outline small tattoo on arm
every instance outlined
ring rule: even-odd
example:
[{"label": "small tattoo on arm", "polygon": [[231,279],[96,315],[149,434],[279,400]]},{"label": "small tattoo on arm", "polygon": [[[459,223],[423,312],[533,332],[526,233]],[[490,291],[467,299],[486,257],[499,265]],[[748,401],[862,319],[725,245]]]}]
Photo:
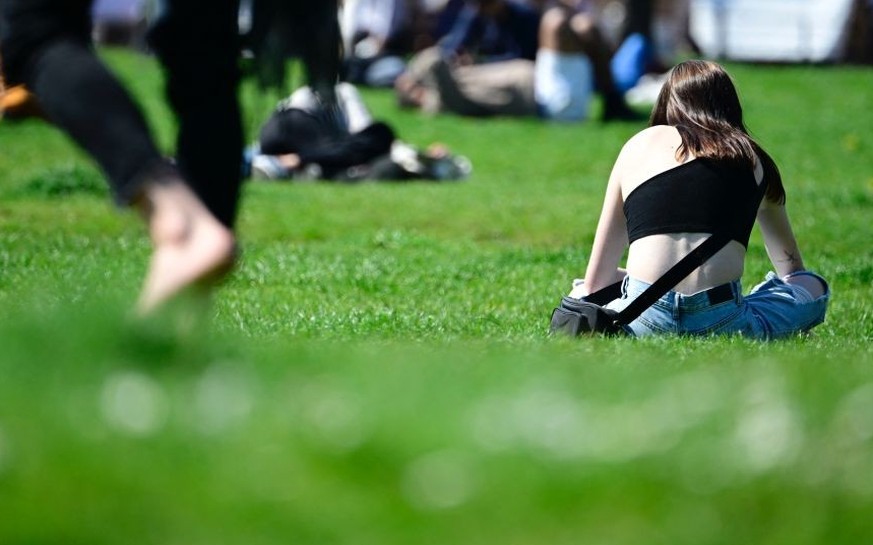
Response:
[{"label": "small tattoo on arm", "polygon": [[792,252],[786,250],[784,251],[785,255],[785,259],[781,260],[781,262],[790,263],[795,263],[798,261],[798,257]]}]

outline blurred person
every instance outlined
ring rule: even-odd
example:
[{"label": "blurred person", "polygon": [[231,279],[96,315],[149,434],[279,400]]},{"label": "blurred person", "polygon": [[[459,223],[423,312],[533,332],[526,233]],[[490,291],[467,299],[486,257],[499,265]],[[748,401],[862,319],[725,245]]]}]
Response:
[{"label": "blurred person", "polygon": [[547,6],[552,0],[523,0],[523,3],[529,6],[537,11],[541,13],[545,10]]},{"label": "blurred person", "polygon": [[[434,45],[450,32],[466,4],[466,0],[419,0],[425,6],[422,10],[434,13],[436,15],[432,30],[433,43],[427,43],[428,47]],[[432,8],[428,4],[436,4]],[[420,47],[418,50],[425,49]]]},{"label": "blurred person", "polygon": [[344,30],[350,37],[344,61],[345,80],[355,84],[365,84],[375,86],[391,86],[405,67],[403,56],[411,52],[412,42],[411,13],[405,0],[358,0],[352,5],[352,14],[343,21],[350,27]]},{"label": "blurred person", "polygon": [[244,47],[251,51],[256,61],[259,82],[262,87],[280,87],[285,83],[288,58],[300,58],[305,71],[306,85],[311,87],[319,102],[319,114],[336,125],[336,130],[341,131],[335,88],[341,70],[342,56],[342,37],[339,19],[339,0],[247,0],[250,12],[250,28],[242,30]]},{"label": "blurred person", "polygon": [[700,56],[700,51],[689,36],[689,0],[677,0],[650,2],[646,0],[628,0],[626,4],[627,12],[620,36],[621,40],[619,48],[613,56],[612,68],[617,87],[625,93],[627,103],[641,107],[654,105],[660,90],[667,77],[668,68],[677,56],[692,57]]},{"label": "blurred person", "polygon": [[147,224],[153,247],[149,267],[138,301],[138,311],[148,313],[190,286],[208,285],[228,273],[235,261],[236,245],[234,230],[239,194],[242,140],[239,106],[236,95],[238,78],[237,2],[233,0],[169,0],[164,2],[148,38],[166,73],[167,96],[179,122],[176,162],[165,160],[154,143],[144,117],[127,92],[94,53],[91,41],[91,0],[4,0],[0,8],[0,48],[3,52],[5,73],[11,84],[26,84],[36,95],[46,116],[94,158],[107,176],[117,203],[137,209]]},{"label": "blurred person", "polygon": [[465,0],[409,0],[410,11],[411,43],[411,52],[415,53],[434,46],[452,27],[458,14],[465,4]]},{"label": "blurred person", "polygon": [[581,119],[587,115],[588,73],[592,71],[595,88],[603,98],[602,120],[606,121],[615,120],[638,120],[642,117],[627,106],[624,96],[624,89],[618,85],[614,76],[612,48],[602,34],[588,5],[584,0],[556,0],[547,7],[543,15],[539,33],[538,72],[538,94],[547,109],[563,117]]},{"label": "blurred person", "polygon": [[42,114],[34,96],[22,85],[6,86],[5,79],[3,75],[2,55],[0,55],[0,119],[21,119],[31,117],[41,117]]},{"label": "blurred person", "polygon": [[[806,270],[786,211],[785,193],[778,168],[770,156],[749,136],[743,120],[742,109],[733,82],[721,66],[707,61],[686,61],[673,68],[651,114],[650,127],[633,136],[622,148],[611,173],[584,280],[575,281],[570,297],[585,299],[621,281],[621,297],[605,305],[619,312],[689,252],[715,232],[725,232],[732,240],[624,328],[635,336],[672,333],[687,335],[735,334],[764,339],[784,337],[810,330],[824,320],[831,291],[822,277]],[[740,283],[750,235],[756,217],[774,271],[744,297]],[[626,268],[618,267],[627,250]]]},{"label": "blurred person", "polygon": [[[592,92],[597,89],[603,97],[602,119],[606,121],[619,120],[639,120],[640,116],[626,105],[623,94],[616,88],[610,69],[609,48],[589,14],[578,11],[577,3],[568,1],[552,5],[541,17],[530,8],[504,0],[475,0],[467,5],[467,18],[461,21],[462,32],[441,45],[439,52],[422,52],[410,62],[408,73],[398,79],[395,88],[401,105],[416,106],[429,111],[444,110],[471,116],[508,115],[537,116],[556,121],[581,121],[588,118]],[[476,36],[494,34],[487,30],[488,18],[501,22],[508,36],[514,35],[511,29],[525,27],[526,31],[515,34],[518,38],[494,38],[486,49],[488,62],[472,62],[480,57]],[[529,35],[531,19],[537,24],[532,44]],[[471,12],[480,17],[471,19]]]},{"label": "blurred person", "polygon": [[[611,67],[611,49],[601,33],[586,3],[574,0],[563,0],[551,3],[542,15],[535,9],[509,0],[470,0],[461,14],[454,30],[441,44],[444,55],[454,65],[517,59],[535,60],[534,80],[535,100],[539,111],[545,118],[566,121],[579,121],[588,117],[592,77],[595,87],[603,97],[602,120],[637,120],[641,117],[626,105],[621,89],[616,86]],[[464,98],[453,91],[451,81],[442,73],[443,93],[458,98]]]},{"label": "blurred person", "polygon": [[27,90],[24,85],[18,85],[6,88],[0,79],[0,119],[4,119],[16,120],[37,117],[41,117],[42,113],[34,95]]},{"label": "blurred person", "polygon": [[645,73],[655,71],[661,73],[667,71],[662,67],[656,66],[653,40],[654,2],[650,0],[626,0],[626,14],[619,45],[612,56],[610,64],[612,73],[616,88],[623,93],[634,87]]},{"label": "blurred person", "polygon": [[539,112],[534,91],[535,62],[525,59],[516,59],[497,62],[461,65],[453,68],[445,61],[439,48],[434,47],[422,51],[411,59],[405,72],[398,77],[395,83],[395,92],[399,106],[419,109],[428,113],[448,112],[464,116],[486,117],[491,116],[537,116]]},{"label": "blurred person", "polygon": [[437,29],[437,36],[441,35],[438,45],[420,52],[411,59],[406,70],[395,82],[395,90],[400,106],[420,108],[431,113],[445,111],[468,116],[536,116],[538,111],[534,94],[534,65],[540,14],[528,6],[502,0],[450,0],[445,4]]},{"label": "blurred person", "polygon": [[847,46],[848,50],[847,55],[847,59],[852,62],[856,62],[868,64],[873,64],[873,0],[867,0],[858,3],[856,7],[851,31]]},{"label": "blurred person", "polygon": [[393,128],[387,122],[374,120],[356,88],[351,83],[341,82],[337,87],[338,104],[347,121],[348,132],[337,134],[327,129],[315,114],[318,104],[310,87],[302,87],[280,103],[274,113],[261,128],[258,140],[250,151],[253,178],[271,180],[322,180],[346,182],[356,182],[366,180],[456,180],[467,176],[470,171],[469,161],[462,157],[452,155],[444,145],[433,144],[423,152],[398,139]]},{"label": "blurred person", "polygon": [[92,7],[93,35],[94,41],[99,44],[134,47],[140,49],[145,49],[146,16],[145,11],[145,0],[95,0]]},{"label": "blurred person", "polygon": [[492,62],[515,59],[535,60],[537,52],[540,21],[540,13],[529,6],[512,0],[468,0],[460,10],[450,30],[440,41],[439,45],[445,58],[456,64],[468,64]]}]

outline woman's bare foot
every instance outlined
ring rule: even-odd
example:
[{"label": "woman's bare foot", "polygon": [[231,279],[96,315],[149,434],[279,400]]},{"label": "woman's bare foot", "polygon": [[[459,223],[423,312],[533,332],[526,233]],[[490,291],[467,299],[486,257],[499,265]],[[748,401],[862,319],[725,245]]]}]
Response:
[{"label": "woman's bare foot", "polygon": [[144,197],[139,205],[148,223],[152,242],[154,247],[148,271],[137,306],[138,313],[142,315],[148,314],[189,287],[215,283],[229,273],[233,266],[236,254],[235,238],[233,232],[218,221],[187,186],[182,181],[157,184],[151,184],[144,189]]}]

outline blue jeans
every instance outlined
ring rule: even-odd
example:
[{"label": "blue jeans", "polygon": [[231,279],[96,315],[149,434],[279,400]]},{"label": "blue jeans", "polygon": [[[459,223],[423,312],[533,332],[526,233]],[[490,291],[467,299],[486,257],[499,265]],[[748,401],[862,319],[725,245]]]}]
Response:
[{"label": "blue jeans", "polygon": [[[824,321],[827,306],[830,296],[830,289],[823,278],[812,272],[802,271],[787,276],[809,275],[819,279],[825,287],[825,294],[815,299],[805,288],[788,283],[773,272],[768,273],[764,281],[754,287],[747,296],[743,296],[739,280],[697,294],[687,295],[671,291],[663,296],[626,327],[629,332],[639,337],[656,334],[702,335],[735,334],[757,339],[774,339],[806,332]],[[650,285],[635,278],[626,277],[622,286],[622,297],[607,304],[607,308],[621,310]]]}]

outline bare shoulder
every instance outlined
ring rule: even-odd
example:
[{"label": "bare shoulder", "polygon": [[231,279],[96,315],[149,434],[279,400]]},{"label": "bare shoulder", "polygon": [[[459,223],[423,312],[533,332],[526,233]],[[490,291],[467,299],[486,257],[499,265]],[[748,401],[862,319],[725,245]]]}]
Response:
[{"label": "bare shoulder", "polygon": [[629,139],[623,147],[616,165],[622,189],[622,194],[626,196],[637,186],[651,177],[676,166],[682,162],[677,156],[677,152],[682,142],[680,134],[675,127],[663,125],[656,125],[642,130]]},{"label": "bare shoulder", "polygon": [[681,136],[676,128],[668,125],[657,125],[648,127],[637,133],[627,141],[624,147],[630,151],[639,152],[645,152],[653,149],[658,150],[662,150],[666,147],[670,147],[677,148],[681,142]]}]

